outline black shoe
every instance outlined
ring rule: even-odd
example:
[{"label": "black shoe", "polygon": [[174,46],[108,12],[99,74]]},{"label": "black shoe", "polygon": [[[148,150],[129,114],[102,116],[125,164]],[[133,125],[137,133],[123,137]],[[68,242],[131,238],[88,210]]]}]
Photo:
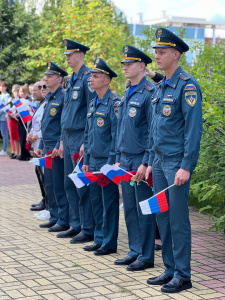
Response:
[{"label": "black shoe", "polygon": [[55,225],[56,223],[57,222],[53,222],[49,221],[50,222],[43,223],[38,226],[41,228],[49,228]]},{"label": "black shoe", "polygon": [[94,251],[98,250],[101,246],[102,245],[98,244],[93,243],[93,244],[88,246],[84,246],[83,249],[86,251]]},{"label": "black shoe", "polygon": [[155,245],[155,251],[157,251],[161,250],[162,247],[160,246],[162,245],[156,244]]},{"label": "black shoe", "polygon": [[18,159],[18,160],[23,161],[29,161],[30,159],[31,158],[27,157],[24,158],[20,156]]},{"label": "black shoe", "polygon": [[81,231],[81,232],[70,240],[71,245],[72,244],[81,243],[93,241],[93,236],[86,235],[86,234]]},{"label": "black shoe", "polygon": [[192,288],[192,284],[190,280],[186,281],[178,278],[173,278],[173,279],[161,288],[161,291],[165,293],[177,293],[184,290]]},{"label": "black shoe", "polygon": [[129,265],[135,261],[136,261],[136,257],[126,256],[125,258],[121,259],[119,259],[115,261],[114,262],[115,265]]},{"label": "black shoe", "polygon": [[15,158],[18,160],[20,160],[21,156],[22,155],[20,155]]},{"label": "black shoe", "polygon": [[44,200],[42,199],[39,203],[35,204],[32,204],[31,207],[36,207],[36,206],[44,204]]},{"label": "black shoe", "polygon": [[157,277],[155,277],[147,279],[147,283],[151,285],[162,285],[166,284],[173,279],[173,277],[169,276],[164,273],[163,273]]},{"label": "black shoe", "polygon": [[154,266],[154,264],[152,263],[150,263],[138,260],[137,258],[135,261],[136,262],[134,262],[127,266],[126,270],[131,271],[137,271],[144,270],[148,268],[153,268]]},{"label": "black shoe", "polygon": [[10,157],[9,155],[10,159],[14,159],[18,156],[14,153],[11,153]]},{"label": "black shoe", "polygon": [[57,232],[66,231],[71,227],[67,226],[62,226],[56,223],[56,224],[48,229],[49,232]]},{"label": "black shoe", "polygon": [[97,255],[108,255],[112,253],[116,253],[117,251],[117,249],[109,249],[99,248],[98,250],[94,251],[94,254]]},{"label": "black shoe", "polygon": [[45,209],[45,205],[46,204],[42,203],[40,204],[39,204],[36,206],[30,208],[31,211],[40,211]]},{"label": "black shoe", "polygon": [[76,231],[75,229],[71,228],[70,229],[64,232],[61,232],[56,235],[57,238],[71,238],[77,235],[77,233],[78,235],[80,231]]}]

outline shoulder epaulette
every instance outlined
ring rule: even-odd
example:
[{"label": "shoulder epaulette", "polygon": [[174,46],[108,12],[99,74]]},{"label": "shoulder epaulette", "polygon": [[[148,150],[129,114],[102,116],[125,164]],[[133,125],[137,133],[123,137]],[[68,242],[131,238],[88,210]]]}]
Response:
[{"label": "shoulder epaulette", "polygon": [[162,83],[162,80],[160,80],[160,81],[156,83],[156,86]]},{"label": "shoulder epaulette", "polygon": [[110,96],[108,97],[114,101],[119,98],[118,97],[116,94],[115,94],[111,92]]},{"label": "shoulder epaulette", "polygon": [[90,73],[90,70],[86,67],[83,72],[84,75],[86,75]]},{"label": "shoulder epaulette", "polygon": [[149,91],[153,91],[151,90],[155,89],[151,86],[147,84],[146,83],[144,88]]},{"label": "shoulder epaulette", "polygon": [[93,101],[95,98],[94,98],[90,100],[89,103]]},{"label": "shoulder epaulette", "polygon": [[186,74],[180,73],[178,76],[179,78],[185,81],[191,78],[188,74]]}]

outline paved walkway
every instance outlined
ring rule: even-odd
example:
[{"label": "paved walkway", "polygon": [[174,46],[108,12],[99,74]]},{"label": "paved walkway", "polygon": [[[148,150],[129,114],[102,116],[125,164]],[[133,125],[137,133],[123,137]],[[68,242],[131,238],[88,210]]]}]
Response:
[{"label": "paved walkway", "polygon": [[27,299],[36,300],[47,299],[51,300],[60,299],[83,299],[88,300],[123,299],[129,300],[140,299],[152,299],[156,300],[171,299],[181,300],[186,299],[225,299],[225,236],[214,232],[208,232],[209,220],[207,216],[201,215],[191,208],[192,238],[193,243],[192,252],[192,274],[193,288],[178,294],[170,295],[161,293],[160,287],[147,285],[146,279],[159,274],[163,271],[163,267],[160,250],[155,255],[155,268],[139,272],[127,272],[124,267],[116,266],[112,263],[117,258],[125,256],[128,248],[127,237],[123,215],[123,211],[120,211],[120,228],[118,244],[118,253],[102,257],[95,256],[82,250],[83,245],[71,245],[68,239],[58,239],[54,234],[38,227],[40,221],[36,220],[29,209],[31,204],[40,200],[40,193],[34,171],[34,166],[28,162],[17,161],[6,158],[0,158],[0,292],[0,300],[13,299]]}]

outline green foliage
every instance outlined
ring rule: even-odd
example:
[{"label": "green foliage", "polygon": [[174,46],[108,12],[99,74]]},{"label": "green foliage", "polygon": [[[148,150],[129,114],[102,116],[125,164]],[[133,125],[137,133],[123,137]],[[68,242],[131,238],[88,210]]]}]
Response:
[{"label": "green foliage", "polygon": [[30,72],[27,71],[25,59],[26,59],[26,55],[23,53],[22,48],[29,43],[31,45],[35,42],[36,32],[38,28],[38,17],[34,13],[34,11],[26,12],[24,8],[18,1],[12,2],[10,1],[0,0],[0,67],[0,80],[6,81],[10,86],[16,83],[21,84],[27,81],[28,83],[32,80]]},{"label": "green foliage", "polygon": [[193,175],[192,180],[191,190],[193,194],[198,200],[202,210],[212,215],[212,221],[213,225],[211,229],[215,228],[216,230],[225,232],[225,158],[225,107],[224,98],[225,76],[225,65],[224,44],[219,44],[213,47],[205,46],[197,58],[197,62],[194,66],[190,67],[188,71],[197,79],[201,87],[203,95],[203,133],[201,142],[200,157],[199,155],[198,165]]},{"label": "green foliage", "polygon": [[63,54],[64,50],[63,39],[67,38],[78,41],[83,44],[90,46],[91,51],[88,51],[85,57],[85,63],[92,68],[95,57],[102,57],[119,76],[111,82],[111,89],[121,94],[124,89],[124,80],[123,70],[120,62],[122,57],[122,48],[124,44],[129,42],[129,36],[127,32],[127,25],[123,20],[120,14],[116,13],[114,6],[107,1],[97,0],[77,0],[72,8],[70,0],[65,0],[56,8],[52,2],[46,4],[41,15],[41,25],[40,36],[35,47],[28,46],[24,51],[30,58],[27,64],[32,73],[35,68],[41,78],[46,67],[46,62],[50,60],[67,70],[70,75],[73,69],[68,68],[65,57]]}]

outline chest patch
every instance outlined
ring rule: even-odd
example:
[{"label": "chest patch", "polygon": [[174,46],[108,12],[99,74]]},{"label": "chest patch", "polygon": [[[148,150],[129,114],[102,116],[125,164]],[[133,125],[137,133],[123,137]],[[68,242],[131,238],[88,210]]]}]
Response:
[{"label": "chest patch", "polygon": [[136,108],[132,107],[129,109],[129,115],[130,117],[134,117],[135,116],[137,112]]},{"label": "chest patch", "polygon": [[74,100],[78,98],[78,93],[79,92],[75,91],[74,90],[72,98],[74,99]]},{"label": "chest patch", "polygon": [[193,91],[188,91],[190,92],[186,92],[185,95],[185,99],[188,104],[193,107],[196,103],[197,101],[197,93]]},{"label": "chest patch", "polygon": [[99,117],[97,120],[97,124],[100,128],[101,127],[104,125],[104,119]]},{"label": "chest patch", "polygon": [[50,114],[51,116],[55,116],[57,112],[56,108],[51,108],[50,110]]},{"label": "chest patch", "polygon": [[170,105],[165,105],[163,108],[163,113],[165,116],[169,116],[171,113],[171,109]]}]

